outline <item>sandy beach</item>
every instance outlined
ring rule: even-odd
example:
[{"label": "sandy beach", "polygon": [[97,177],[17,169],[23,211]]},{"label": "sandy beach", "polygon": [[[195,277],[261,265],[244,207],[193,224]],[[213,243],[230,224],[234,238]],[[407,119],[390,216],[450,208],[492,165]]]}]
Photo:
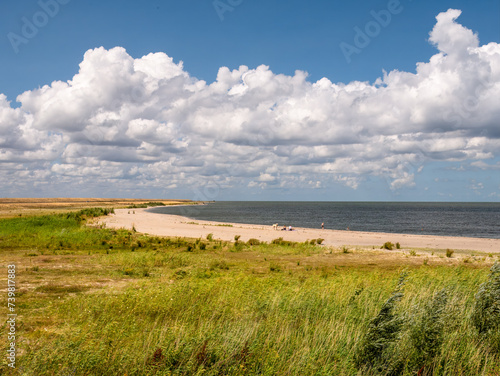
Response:
[{"label": "sandy beach", "polygon": [[243,242],[253,238],[268,242],[281,236],[285,240],[302,242],[309,239],[323,238],[325,246],[332,246],[336,247],[347,246],[373,247],[378,248],[386,242],[400,243],[402,248],[433,249],[452,249],[456,251],[475,251],[491,253],[500,253],[500,239],[493,239],[458,237],[401,234],[366,232],[312,229],[308,228],[294,228],[294,231],[286,231],[276,230],[271,226],[196,220],[180,216],[146,212],[147,209],[116,209],[115,214],[101,219],[99,223],[104,223],[109,228],[123,228],[130,229],[134,226],[138,232],[161,236],[174,236],[196,238],[204,238],[212,232],[214,239],[233,241],[235,235],[240,235]]}]

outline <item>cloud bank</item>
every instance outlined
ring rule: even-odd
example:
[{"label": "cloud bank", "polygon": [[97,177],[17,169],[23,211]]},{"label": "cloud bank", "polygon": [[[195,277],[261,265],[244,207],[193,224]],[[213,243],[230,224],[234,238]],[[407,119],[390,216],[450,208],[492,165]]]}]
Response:
[{"label": "cloud bank", "polygon": [[397,71],[386,72],[372,84],[367,82],[333,83],[326,78],[313,83],[307,80],[307,73],[297,70],[293,76],[272,73],[266,65],[252,69],[242,65],[237,69],[220,68],[215,82],[209,83],[191,76],[184,70],[182,62],[177,63],[164,53],[153,53],[135,60],[121,46],[108,50],[101,47],[86,52],[77,74],[68,82],[56,81],[49,85],[23,93],[16,98],[21,105],[15,108],[0,93],[0,173],[4,195],[13,195],[22,190],[64,185],[69,192],[82,184],[109,195],[125,196],[147,189],[163,192],[184,187],[203,187],[211,183],[219,188],[248,189],[275,188],[326,188],[340,183],[356,190],[371,176],[387,179],[392,190],[414,186],[414,178],[430,161],[464,161],[487,169],[485,160],[500,156],[500,44],[492,43],[481,46],[477,35],[455,21],[462,12],[451,9],[439,15],[428,40],[439,50],[429,61],[417,64],[415,73]]}]

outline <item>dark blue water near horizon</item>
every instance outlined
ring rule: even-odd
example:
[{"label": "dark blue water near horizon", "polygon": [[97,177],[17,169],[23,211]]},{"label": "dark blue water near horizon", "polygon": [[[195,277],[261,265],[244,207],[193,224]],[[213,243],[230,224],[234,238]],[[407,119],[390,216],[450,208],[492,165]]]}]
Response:
[{"label": "dark blue water near horizon", "polygon": [[182,215],[193,219],[213,221],[270,225],[276,223],[287,226],[313,228],[320,228],[323,221],[326,229],[361,231],[472,237],[500,239],[500,203],[412,202],[290,202],[220,201],[204,205],[151,208],[150,212]]}]

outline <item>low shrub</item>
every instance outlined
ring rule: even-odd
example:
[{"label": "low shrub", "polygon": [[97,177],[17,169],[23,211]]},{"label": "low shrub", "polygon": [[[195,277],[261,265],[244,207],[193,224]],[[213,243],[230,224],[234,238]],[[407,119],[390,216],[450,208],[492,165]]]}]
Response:
[{"label": "low shrub", "polygon": [[394,246],[394,244],[390,242],[385,242],[381,248],[382,249],[393,250]]},{"label": "low shrub", "polygon": [[275,239],[270,243],[272,244],[286,246],[294,246],[298,243],[294,242],[285,240],[284,241],[282,237]]}]

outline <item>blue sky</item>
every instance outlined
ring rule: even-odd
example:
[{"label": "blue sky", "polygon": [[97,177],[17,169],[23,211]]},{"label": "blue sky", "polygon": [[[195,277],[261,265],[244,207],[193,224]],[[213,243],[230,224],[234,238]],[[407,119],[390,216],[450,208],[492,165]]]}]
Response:
[{"label": "blue sky", "polygon": [[[498,104],[484,104],[476,83],[465,89],[460,100],[421,112],[451,111],[445,124],[427,115],[409,115],[401,119],[419,119],[412,125],[365,128],[368,117],[357,117],[356,112],[335,121],[325,114],[339,113],[340,97],[324,108],[325,116],[310,121],[314,116],[292,114],[295,104],[313,95],[307,87],[327,77],[333,94],[355,80],[368,83],[349,104],[357,103],[378,89],[374,82],[386,72],[401,72],[391,85],[410,78],[402,73],[416,74],[417,63],[429,63],[429,68],[445,72],[428,61],[441,51],[457,68],[459,79],[454,93],[470,81],[470,72],[462,64],[459,52],[455,63],[445,45],[456,23],[478,35],[479,47],[500,42],[500,1],[319,1],[221,0],[217,2],[196,0],[168,1],[18,1],[8,0],[0,3],[0,91],[10,103],[0,124],[6,136],[1,138],[3,182],[0,196],[88,196],[173,197],[209,199],[269,199],[469,201],[499,201],[500,193],[498,134]],[[71,114],[49,107],[52,96],[36,90],[44,85],[57,92],[52,82],[73,80],[79,72],[82,61],[89,61],[87,72],[107,72],[111,60],[139,59],[151,53],[165,53],[180,70],[187,84],[203,80],[208,87],[216,81],[221,66],[235,72],[245,65],[252,73],[264,64],[269,70],[257,72],[257,90],[264,90],[268,95],[242,99],[225,115],[207,109],[222,108],[233,99],[218,97],[214,103],[200,107],[200,99],[194,99],[183,109],[200,115],[184,119],[178,113],[143,109],[135,118],[123,117],[131,111],[116,112],[113,126],[95,119],[96,112],[112,116],[110,107],[86,108],[84,104],[67,97],[74,108]],[[398,150],[384,155],[359,151],[363,142],[376,150],[390,141],[392,136],[422,143],[411,152]],[[249,140],[286,118],[294,126],[293,135],[251,145]],[[365,32],[370,24],[374,27],[374,14],[390,15],[386,25],[378,25],[366,46],[355,45],[356,27]],[[429,43],[429,34],[436,24],[436,15],[449,9],[462,10],[460,15],[444,22],[433,43]],[[157,102],[177,103],[185,94],[164,94],[177,88],[172,76],[161,77],[168,80]],[[263,120],[256,101],[262,105],[274,101],[280,116]],[[297,69],[309,75],[291,91],[286,91]],[[488,62],[494,71],[487,79],[495,94],[499,84],[495,62]],[[27,21],[41,24],[33,37],[22,33]],[[217,122],[232,120],[231,111],[247,118],[226,127]],[[351,45],[358,50],[347,59],[339,45]],[[228,84],[236,90],[248,73],[241,70],[235,82]],[[419,105],[402,96],[402,111]],[[144,129],[155,127],[155,141],[145,136]],[[381,119],[380,104],[367,112]],[[385,83],[392,91],[391,97],[397,107],[397,88]],[[310,131],[326,134],[324,142],[309,135]],[[482,103],[459,111],[478,96]],[[74,150],[84,147],[88,152],[74,159]],[[84,53],[102,46],[104,50],[90,57]],[[259,87],[272,71],[272,85]],[[429,141],[443,138],[448,145],[431,145]],[[91,137],[93,126],[100,131],[99,142]],[[356,128],[356,143],[344,131]],[[111,54],[113,47],[122,47],[127,52]],[[53,110],[56,118],[48,122],[44,117]],[[301,113],[320,111],[314,104]],[[429,97],[433,93],[412,82]],[[372,101],[388,99],[381,92]],[[127,140],[112,135],[127,132]],[[24,100],[16,101],[16,97],[27,91]],[[25,38],[23,43],[12,42],[16,37]],[[330,101],[327,93],[317,101]],[[30,137],[45,141],[37,145]],[[166,65],[162,60],[148,64]],[[455,124],[454,129],[446,129],[446,124]],[[216,94],[209,90],[199,96]],[[372,170],[363,167],[373,162]]]},{"label": "blue sky", "polygon": [[372,81],[381,75],[382,69],[414,71],[416,62],[425,61],[436,52],[427,41],[428,35],[434,24],[436,14],[452,7],[463,10],[460,22],[479,34],[482,44],[500,41],[500,4],[499,0],[465,1],[400,1],[403,11],[393,17],[390,24],[348,65],[339,47],[340,42],[352,43],[355,26],[361,27],[372,19],[370,11],[387,9],[388,1],[297,1],[244,0],[231,11],[224,12],[222,22],[211,0],[153,1],[100,1],[96,0],[80,1],[72,0],[66,5],[62,5],[58,14],[26,45],[21,45],[19,54],[15,55],[7,36],[10,31],[20,33],[23,17],[30,19],[40,8],[36,1],[21,1],[8,0],[0,3],[1,36],[1,91],[13,100],[20,93],[57,80],[69,80],[76,72],[86,50],[101,46],[108,48],[123,46],[132,57],[140,57],[151,52],[165,52],[176,61],[183,60],[188,73],[200,79],[213,81],[220,66],[236,68],[240,65],[255,67],[262,64],[268,65],[276,73],[293,74],[296,69],[308,71],[313,82],[325,76],[333,82]]}]

